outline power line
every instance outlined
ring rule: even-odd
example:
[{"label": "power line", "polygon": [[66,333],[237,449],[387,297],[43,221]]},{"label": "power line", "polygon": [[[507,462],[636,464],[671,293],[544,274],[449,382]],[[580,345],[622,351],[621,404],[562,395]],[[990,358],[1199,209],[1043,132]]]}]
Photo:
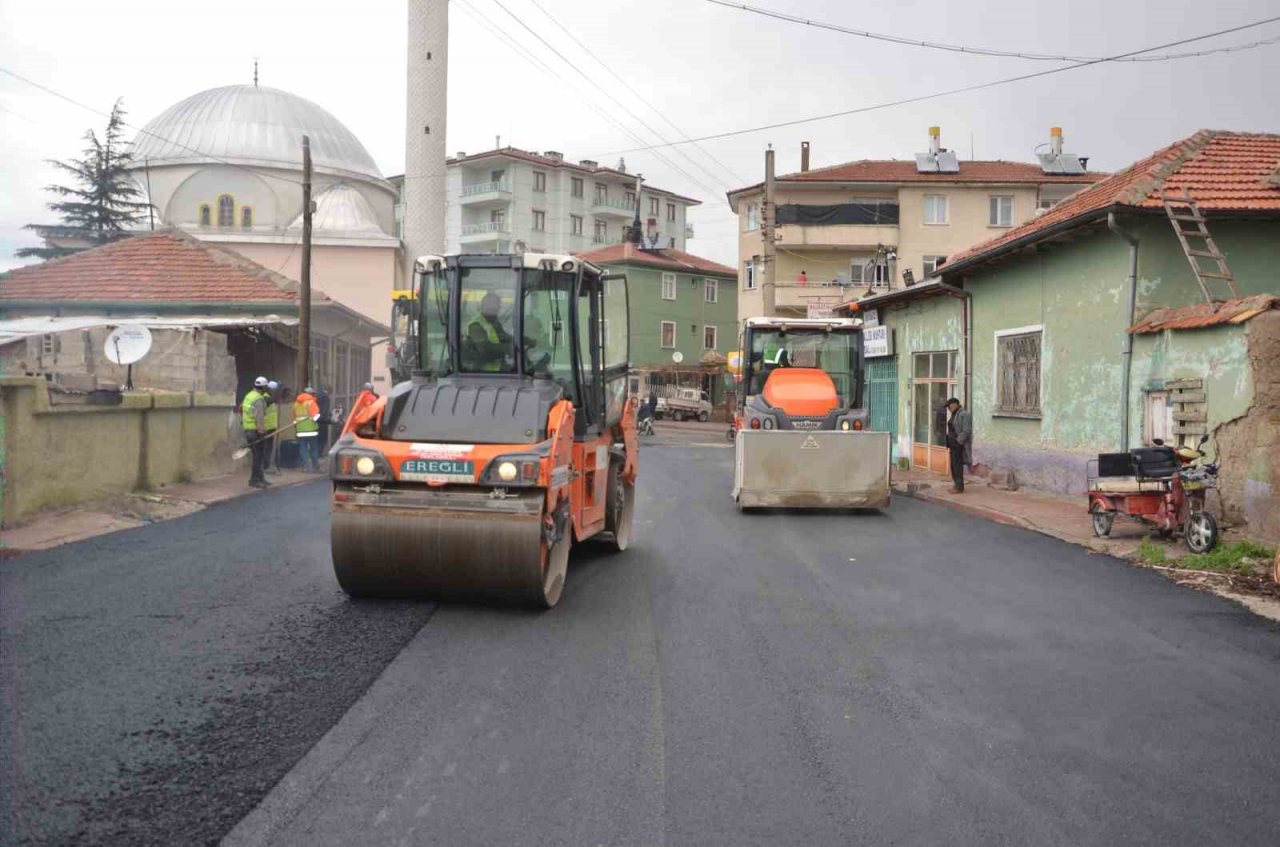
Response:
[{"label": "power line", "polygon": [[967,93],[1042,77],[1103,63],[1116,61],[1141,54],[1204,40],[1280,21],[1280,15],[1247,24],[1108,57],[1093,59],[1075,64],[908,98],[820,115],[701,136],[686,142],[670,142],[666,144],[634,148],[602,154],[606,156],[651,150],[660,147],[727,138],[881,110],[963,93]]},{"label": "power line", "polygon": [[1099,61],[1154,62],[1175,60],[1248,50],[1280,42],[1280,36],[1240,45],[1233,45],[1201,51],[1147,56],[1132,56],[1110,59],[1106,58],[1007,51],[926,41],[898,36],[854,29],[835,24],[817,21],[729,0],[705,0],[712,4],[784,21],[859,37],[898,44],[980,56],[1014,58],[1038,61],[1053,61],[1084,62]]},{"label": "power line", "polygon": [[[657,115],[685,140],[689,140],[689,136],[669,119],[663,111],[648,101],[628,83],[626,79],[616,72],[539,3],[538,0],[531,0],[532,4],[575,43],[581,49],[617,80],[635,97]],[[740,184],[746,181],[704,148],[695,143],[695,147],[705,156],[728,174],[735,183]]]},{"label": "power line", "polygon": [[[655,147],[675,146],[665,140],[663,136],[619,101],[602,86],[590,77],[579,67],[520,18],[512,12],[499,0],[492,0],[495,4],[546,47],[550,50],[575,72],[600,91],[612,102],[665,143]],[[715,197],[720,193],[716,190],[710,188],[683,168],[660,154],[655,153],[661,160],[697,185],[711,197]],[[636,134],[623,127],[627,135],[640,140]],[[712,178],[719,182],[719,178],[708,171]],[[690,158],[694,165],[706,169]],[[614,124],[621,125],[615,119]],[[688,156],[681,151],[682,155]]]}]

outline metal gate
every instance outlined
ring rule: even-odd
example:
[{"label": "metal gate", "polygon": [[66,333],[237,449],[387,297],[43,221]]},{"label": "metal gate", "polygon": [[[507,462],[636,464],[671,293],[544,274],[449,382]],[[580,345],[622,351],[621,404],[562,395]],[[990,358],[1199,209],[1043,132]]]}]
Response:
[{"label": "metal gate", "polygon": [[897,362],[895,357],[886,357],[867,360],[866,369],[868,406],[870,414],[871,428],[876,431],[889,432],[896,443],[897,429],[898,385],[897,378]]}]

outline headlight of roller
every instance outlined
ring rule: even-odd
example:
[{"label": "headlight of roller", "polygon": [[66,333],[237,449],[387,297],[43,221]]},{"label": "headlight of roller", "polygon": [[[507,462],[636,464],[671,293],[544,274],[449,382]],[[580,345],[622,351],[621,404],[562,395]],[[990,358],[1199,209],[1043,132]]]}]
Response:
[{"label": "headlight of roller", "polygon": [[509,487],[518,486],[533,486],[538,484],[541,465],[541,456],[526,454],[509,454],[497,457],[490,461],[481,478],[481,484]]}]

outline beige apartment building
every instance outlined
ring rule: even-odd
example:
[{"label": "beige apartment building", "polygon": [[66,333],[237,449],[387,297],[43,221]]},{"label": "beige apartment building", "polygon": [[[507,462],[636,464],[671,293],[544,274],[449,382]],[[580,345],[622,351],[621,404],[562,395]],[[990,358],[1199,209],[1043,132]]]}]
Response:
[{"label": "beige apartment building", "polygon": [[[781,315],[821,314],[824,309],[870,291],[887,291],[930,278],[945,257],[995,236],[1027,220],[1107,174],[1087,171],[1087,159],[1062,152],[1060,131],[1055,129],[1037,163],[998,161],[960,161],[954,152],[942,148],[937,128],[931,128],[928,151],[903,160],[863,160],[812,170],[808,168],[809,144],[802,145],[800,171],[775,178],[776,232],[774,239],[776,269],[775,312]],[[766,228],[761,210],[764,198],[763,182],[728,193],[729,204],[739,218],[739,320],[764,313],[761,285],[764,277]]]}]

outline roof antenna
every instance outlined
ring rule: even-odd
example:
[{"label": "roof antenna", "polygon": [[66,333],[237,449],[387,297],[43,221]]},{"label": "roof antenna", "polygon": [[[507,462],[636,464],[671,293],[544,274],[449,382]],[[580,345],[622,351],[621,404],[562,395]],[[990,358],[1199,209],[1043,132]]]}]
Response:
[{"label": "roof antenna", "polygon": [[259,57],[255,56],[253,66],[253,84],[255,88],[258,88],[259,75],[258,70],[258,58]]}]

